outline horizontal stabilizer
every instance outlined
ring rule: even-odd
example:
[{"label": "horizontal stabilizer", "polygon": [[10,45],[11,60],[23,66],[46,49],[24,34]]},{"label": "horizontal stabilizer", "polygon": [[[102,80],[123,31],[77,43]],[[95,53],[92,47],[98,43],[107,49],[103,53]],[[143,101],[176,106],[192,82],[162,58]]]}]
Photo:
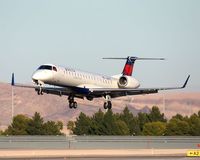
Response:
[{"label": "horizontal stabilizer", "polygon": [[135,61],[138,60],[166,60],[163,58],[145,58],[133,57],[129,56],[126,58],[124,58],[120,57],[122,58],[116,57],[107,57],[102,59],[109,59],[122,60],[126,60],[126,63],[122,72],[122,74],[128,76],[132,76],[134,65]]},{"label": "horizontal stabilizer", "polygon": [[122,58],[118,57],[106,57],[102,59],[110,59],[123,60],[130,59],[131,61],[140,60],[165,60],[165,58],[145,58],[133,57],[129,56],[125,58],[120,57]]}]

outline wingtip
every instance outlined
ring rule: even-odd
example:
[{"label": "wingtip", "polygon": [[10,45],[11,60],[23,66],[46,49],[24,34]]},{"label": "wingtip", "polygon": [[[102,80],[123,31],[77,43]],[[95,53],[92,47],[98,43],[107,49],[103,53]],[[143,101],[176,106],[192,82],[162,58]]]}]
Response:
[{"label": "wingtip", "polygon": [[11,84],[13,87],[15,85],[14,74],[15,73],[12,73],[12,77]]},{"label": "wingtip", "polygon": [[189,74],[183,86],[181,87],[184,88],[185,88],[189,80],[190,76]]}]

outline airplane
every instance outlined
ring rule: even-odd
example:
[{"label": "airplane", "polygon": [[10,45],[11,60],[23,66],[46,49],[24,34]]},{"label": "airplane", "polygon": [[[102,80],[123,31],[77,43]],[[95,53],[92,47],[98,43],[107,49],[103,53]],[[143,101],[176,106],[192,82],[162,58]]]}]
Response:
[{"label": "airplane", "polygon": [[[180,87],[170,87],[164,88],[166,87],[150,88],[140,88],[140,83],[134,78],[132,76],[134,65],[136,60],[164,60],[164,58],[141,58],[129,56],[125,58],[115,58],[111,57],[102,59],[109,59],[126,60],[126,62],[122,72],[120,75],[110,76],[103,76],[105,75],[91,73],[60,66],[51,64],[43,64],[33,73],[32,78],[33,82],[37,85],[29,85],[19,84],[15,83],[14,76],[14,72],[12,75],[12,80],[11,85],[14,86],[19,87],[34,88],[38,95],[43,95],[43,93],[51,94],[60,96],[64,95],[68,96],[69,108],[72,109],[72,108],[77,109],[77,103],[74,98],[79,98],[83,99],[85,98],[90,101],[96,98],[104,97],[104,103],[103,105],[104,109],[112,109],[112,101],[111,103],[112,98],[122,97],[123,96],[132,95],[149,94],[158,93],[158,91],[163,90],[181,89],[185,88],[188,82],[190,75],[189,74],[184,84]],[[46,84],[51,86],[43,86]]]}]

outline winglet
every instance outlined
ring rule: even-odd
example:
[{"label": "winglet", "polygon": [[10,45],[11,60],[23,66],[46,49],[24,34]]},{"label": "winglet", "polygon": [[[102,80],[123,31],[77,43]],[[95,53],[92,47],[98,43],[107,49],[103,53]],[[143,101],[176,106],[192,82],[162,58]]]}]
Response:
[{"label": "winglet", "polygon": [[189,80],[190,76],[189,74],[183,86],[181,87],[184,88],[185,88]]},{"label": "winglet", "polygon": [[12,77],[11,84],[13,87],[15,85],[14,74],[15,73],[12,73]]}]

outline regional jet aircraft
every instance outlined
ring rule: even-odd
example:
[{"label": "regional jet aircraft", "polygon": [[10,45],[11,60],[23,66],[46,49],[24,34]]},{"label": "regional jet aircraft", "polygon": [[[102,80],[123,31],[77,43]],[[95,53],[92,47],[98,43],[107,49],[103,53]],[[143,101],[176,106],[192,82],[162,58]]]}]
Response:
[{"label": "regional jet aircraft", "polygon": [[[14,74],[12,74],[12,85],[15,86],[21,87],[34,88],[38,95],[42,95],[44,93],[57,95],[61,96],[64,95],[68,96],[69,108],[77,108],[77,103],[74,98],[79,98],[83,99],[85,98],[91,101],[95,98],[103,97],[105,100],[103,105],[104,109],[111,109],[112,107],[111,99],[113,98],[130,95],[149,94],[156,93],[160,90],[165,90],[180,89],[185,88],[189,79],[190,75],[187,78],[183,86],[179,87],[171,87],[165,88],[161,87],[157,88],[139,88],[140,84],[136,79],[132,77],[133,68],[136,60],[165,60],[162,58],[146,58],[130,57],[125,58],[103,58],[106,59],[125,59],[126,63],[122,72],[122,74],[115,76],[107,76],[96,74],[59,66],[51,64],[43,64],[33,73],[32,78],[33,82],[37,85],[30,86],[30,85],[15,84],[14,79]],[[46,84],[53,86],[51,87],[43,86]]]}]

